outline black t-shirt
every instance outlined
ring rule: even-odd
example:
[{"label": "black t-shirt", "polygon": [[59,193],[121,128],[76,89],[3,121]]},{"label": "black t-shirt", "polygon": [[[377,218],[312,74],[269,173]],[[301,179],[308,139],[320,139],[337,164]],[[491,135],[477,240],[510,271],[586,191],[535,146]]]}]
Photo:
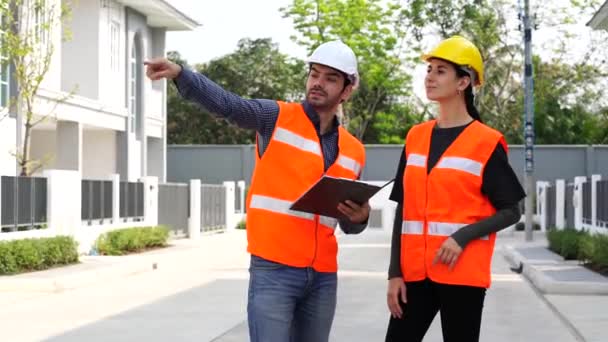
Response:
[{"label": "black t-shirt", "polygon": [[[488,161],[483,173],[482,186],[482,193],[487,196],[492,205],[498,210],[511,207],[519,203],[519,201],[525,197],[525,192],[520,183],[515,173],[509,163],[506,151],[499,142]],[[441,156],[451,144],[468,125],[446,128],[435,127],[432,132],[427,167],[427,175],[439,160]],[[406,164],[404,147],[401,157],[390,197],[390,199],[400,204],[403,202],[403,175]]]}]

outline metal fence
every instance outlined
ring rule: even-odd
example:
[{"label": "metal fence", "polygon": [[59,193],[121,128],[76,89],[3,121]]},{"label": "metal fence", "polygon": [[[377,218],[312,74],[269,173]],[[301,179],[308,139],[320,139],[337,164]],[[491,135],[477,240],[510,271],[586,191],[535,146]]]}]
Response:
[{"label": "metal fence", "polygon": [[188,184],[182,183],[167,183],[163,184],[159,184],[158,199],[158,223],[167,227],[171,230],[174,235],[180,237],[187,236],[188,230],[188,224],[190,200]]},{"label": "metal fence", "polygon": [[596,198],[597,204],[596,209],[597,207],[596,213],[597,219],[601,225],[608,228],[608,180],[597,181]]},{"label": "metal fence", "polygon": [[95,180],[81,180],[81,219],[88,222],[88,224],[92,224],[93,221],[100,221],[101,224],[106,220],[111,220],[113,217],[113,181]]},{"label": "metal fence", "polygon": [[242,202],[241,204],[241,195],[244,191],[245,190],[240,188],[242,187],[236,186],[235,189],[235,211],[236,213],[240,213],[244,212],[244,206]]},{"label": "metal fence", "polygon": [[555,216],[556,208],[556,189],[555,185],[552,185],[546,188],[546,201],[547,199],[546,206],[547,206],[546,210],[549,215],[548,214],[547,221],[547,226],[550,227],[555,227],[556,225],[556,214]]},{"label": "metal fence", "polygon": [[226,229],[226,189],[223,185],[205,184],[201,186],[201,231],[205,232],[217,230]]},{"label": "metal fence", "polygon": [[142,220],[144,215],[144,192],[143,183],[139,182],[120,182],[120,201],[119,199],[120,206],[119,217],[125,221],[130,218],[135,221]]},{"label": "metal fence", "polygon": [[1,232],[10,232],[35,229],[44,227],[47,222],[47,182],[46,178],[32,177],[23,177],[1,176],[1,216],[0,220]]},{"label": "metal fence", "polygon": [[575,224],[575,218],[573,201],[574,189],[575,187],[573,183],[569,183],[566,185],[565,198],[565,205],[564,210],[566,227],[574,228]]},{"label": "metal fence", "polygon": [[591,183],[587,182],[582,184],[582,197],[583,201],[582,214],[583,223],[588,224],[592,224],[592,198]]}]

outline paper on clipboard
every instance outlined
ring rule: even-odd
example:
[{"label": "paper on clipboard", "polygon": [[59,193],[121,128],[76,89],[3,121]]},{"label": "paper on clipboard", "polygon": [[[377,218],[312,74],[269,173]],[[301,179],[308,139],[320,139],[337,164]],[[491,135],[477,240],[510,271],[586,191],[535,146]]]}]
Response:
[{"label": "paper on clipboard", "polygon": [[380,190],[384,187],[392,182],[392,180],[382,186],[373,185],[360,181],[353,180],[328,176],[324,176],[293,203],[290,209],[305,212],[341,219],[347,219],[337,208],[339,203],[345,202],[346,200],[350,200],[358,204],[362,204],[366,202]]}]

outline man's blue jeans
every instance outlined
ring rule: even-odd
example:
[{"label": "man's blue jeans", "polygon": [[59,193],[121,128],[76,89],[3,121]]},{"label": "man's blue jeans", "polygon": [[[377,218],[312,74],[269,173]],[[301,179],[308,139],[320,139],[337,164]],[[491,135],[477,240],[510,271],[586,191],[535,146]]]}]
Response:
[{"label": "man's blue jeans", "polygon": [[335,312],[337,289],[337,273],[319,273],[311,268],[295,268],[263,259],[252,254],[250,268],[250,278],[248,300],[248,318],[250,338],[251,342],[328,342],[329,335]]}]

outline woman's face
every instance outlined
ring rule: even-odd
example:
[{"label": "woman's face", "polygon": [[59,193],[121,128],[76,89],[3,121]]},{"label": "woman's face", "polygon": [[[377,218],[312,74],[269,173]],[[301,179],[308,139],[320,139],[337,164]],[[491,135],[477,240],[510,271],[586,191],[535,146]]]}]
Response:
[{"label": "woman's face", "polygon": [[427,98],[432,101],[442,101],[457,96],[464,91],[470,82],[469,77],[459,77],[454,66],[450,63],[440,59],[432,58],[429,62],[425,79],[425,86]]}]

